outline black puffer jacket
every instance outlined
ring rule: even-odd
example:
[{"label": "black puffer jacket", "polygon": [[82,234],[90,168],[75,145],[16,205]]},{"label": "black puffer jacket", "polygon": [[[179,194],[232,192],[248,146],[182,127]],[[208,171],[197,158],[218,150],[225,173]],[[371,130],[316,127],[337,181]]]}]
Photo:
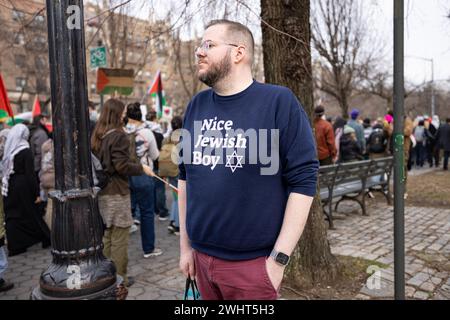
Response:
[{"label": "black puffer jacket", "polygon": [[354,140],[351,136],[351,134],[345,134],[341,137],[340,144],[340,161],[343,162],[347,162],[354,161],[363,160],[361,149],[358,144],[356,140]]},{"label": "black puffer jacket", "polygon": [[445,150],[444,151],[450,152],[450,123],[447,123],[443,125],[439,128],[438,136],[440,149],[441,148]]}]

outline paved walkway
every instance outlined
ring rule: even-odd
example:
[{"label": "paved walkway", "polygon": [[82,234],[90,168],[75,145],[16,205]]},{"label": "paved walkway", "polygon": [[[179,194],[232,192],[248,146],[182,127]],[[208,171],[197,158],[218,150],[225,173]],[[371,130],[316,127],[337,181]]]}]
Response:
[{"label": "paved walkway", "polygon": [[[129,294],[128,299],[137,300],[149,300],[160,299],[165,300],[182,299],[185,281],[184,277],[179,273],[178,268],[179,245],[178,244],[179,237],[168,233],[167,227],[168,223],[167,221],[162,222],[157,219],[155,221],[156,230],[157,246],[164,250],[163,255],[147,259],[143,258],[139,232],[133,233],[130,238],[129,259],[129,275],[134,276],[136,281],[134,285],[129,288]],[[28,299],[31,291],[38,284],[40,274],[51,261],[51,256],[48,250],[41,249],[40,246],[34,246],[28,250],[25,254],[9,258],[9,267],[5,275],[5,278],[15,283],[15,288],[10,291],[4,293],[0,293],[0,300],[5,299]]]},{"label": "paved walkway", "polygon": [[[405,211],[405,249],[406,253],[405,266],[406,294],[408,298],[425,300],[429,299],[450,300],[450,211],[436,208],[429,208],[407,207]],[[336,219],[336,230],[329,231],[328,235],[333,253],[338,255],[358,257],[377,262],[383,266],[382,268],[375,267],[367,272],[372,275],[356,299],[394,298],[394,291],[393,282],[394,278],[393,235],[393,208],[386,205],[379,200],[371,200],[368,211],[370,216],[364,217],[347,206],[340,208],[341,216],[345,216],[344,220]]]},{"label": "paved walkway", "polygon": [[[406,290],[408,297],[418,299],[450,299],[450,210],[408,207],[405,214],[406,229],[405,233],[406,255],[406,276],[407,286]],[[372,291],[366,285],[356,299],[385,298],[393,298],[393,209],[385,204],[382,199],[369,200],[368,217],[362,217],[353,204],[347,205],[343,203],[339,210],[341,214],[335,222],[337,230],[329,231],[329,238],[333,253],[364,258],[384,264],[388,267],[378,271],[370,280]],[[185,278],[178,272],[178,237],[167,232],[167,222],[155,221],[156,229],[157,245],[164,251],[163,255],[145,260],[142,255],[139,232],[132,234],[129,253],[129,274],[136,277],[136,283],[130,288],[128,299],[138,300],[157,299],[182,299]],[[15,288],[7,293],[0,293],[0,299],[28,299],[31,291],[38,283],[40,274],[49,263],[51,258],[48,251],[36,246],[29,249],[27,253],[9,259],[10,265],[5,277],[15,283]]]}]

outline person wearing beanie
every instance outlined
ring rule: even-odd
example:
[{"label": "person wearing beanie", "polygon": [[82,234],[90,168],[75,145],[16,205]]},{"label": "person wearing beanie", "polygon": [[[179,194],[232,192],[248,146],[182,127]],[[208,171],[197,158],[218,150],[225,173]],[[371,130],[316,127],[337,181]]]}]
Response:
[{"label": "person wearing beanie", "polygon": [[356,132],[351,126],[345,125],[343,135],[340,142],[340,152],[341,156],[340,157],[342,162],[351,162],[360,160],[364,160],[363,159],[362,153],[358,143],[357,144]]},{"label": "person wearing beanie", "polygon": [[355,139],[356,137],[356,132],[352,127],[347,124],[344,128],[344,134],[346,135],[350,134],[354,136]]},{"label": "person wearing beanie", "polygon": [[350,117],[351,115],[351,120],[348,121],[348,125],[354,129],[356,134],[357,142],[362,153],[364,153],[365,152],[366,142],[364,134],[364,129],[363,127],[357,120],[359,116],[359,110],[354,108],[351,112]]},{"label": "person wearing beanie", "polygon": [[333,128],[331,124],[327,121],[322,118],[325,113],[324,106],[319,106],[314,109],[315,115],[314,124],[315,136],[317,145],[318,157],[321,166],[330,165],[335,161],[336,156],[337,152],[335,142],[335,137]]}]

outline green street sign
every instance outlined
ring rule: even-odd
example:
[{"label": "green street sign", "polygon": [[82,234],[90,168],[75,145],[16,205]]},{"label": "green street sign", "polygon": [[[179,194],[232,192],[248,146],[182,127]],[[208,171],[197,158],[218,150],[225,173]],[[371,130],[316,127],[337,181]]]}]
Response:
[{"label": "green street sign", "polygon": [[103,45],[103,47],[99,47],[93,48],[90,49],[90,64],[92,69],[105,67],[107,66],[106,53],[106,49]]}]

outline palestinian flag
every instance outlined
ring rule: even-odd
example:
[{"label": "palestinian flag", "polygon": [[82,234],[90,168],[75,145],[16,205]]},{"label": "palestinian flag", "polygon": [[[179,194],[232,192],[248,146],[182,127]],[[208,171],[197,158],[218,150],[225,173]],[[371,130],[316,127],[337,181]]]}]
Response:
[{"label": "palestinian flag", "polygon": [[130,69],[117,69],[99,68],[97,71],[97,93],[105,95],[112,95],[116,93],[127,96],[131,95],[133,91],[134,81],[134,70]]},{"label": "palestinian flag", "polygon": [[33,118],[37,116],[42,114],[41,109],[40,103],[38,95],[36,95],[32,110],[32,116]]},{"label": "palestinian flag", "polygon": [[163,108],[166,105],[165,94],[163,90],[162,82],[161,73],[162,72],[158,71],[152,84],[149,89],[148,94],[155,98],[156,100],[156,110],[158,118],[162,118]]},{"label": "palestinian flag", "polygon": [[2,77],[0,73],[0,121],[6,121],[10,116],[13,120],[13,124],[14,122],[14,116],[11,107],[4,84]]}]

